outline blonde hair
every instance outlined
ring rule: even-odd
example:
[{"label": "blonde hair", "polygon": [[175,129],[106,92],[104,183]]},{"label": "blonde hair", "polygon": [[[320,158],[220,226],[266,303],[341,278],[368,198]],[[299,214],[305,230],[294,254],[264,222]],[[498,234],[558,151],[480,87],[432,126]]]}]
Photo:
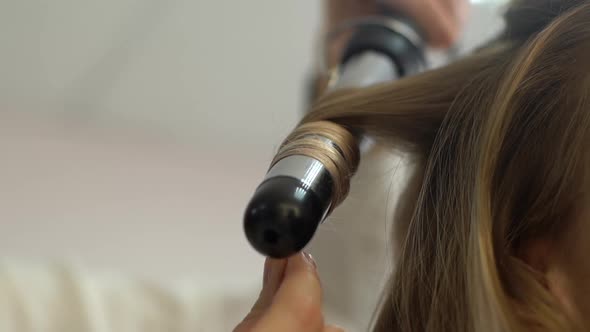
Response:
[{"label": "blonde hair", "polygon": [[[507,27],[504,34],[489,46],[462,60],[445,67],[392,83],[362,89],[339,91],[320,98],[296,130],[307,134],[291,136],[285,145],[290,153],[294,151],[322,160],[330,159],[329,168],[341,194],[334,205],[338,204],[347,192],[349,178],[357,167],[357,140],[360,135],[369,135],[383,142],[405,147],[421,157],[418,175],[420,189],[410,202],[411,214],[406,220],[398,220],[396,239],[401,249],[389,285],[385,291],[374,326],[374,331],[527,331],[532,329],[548,331],[566,331],[572,328],[562,309],[547,289],[542,276],[518,258],[517,252],[529,239],[553,234],[564,227],[580,189],[590,141],[590,4],[580,0],[524,0],[514,2],[505,16]],[[309,139],[309,131],[328,137],[336,144],[320,144]],[[275,161],[289,154],[282,148]]]}]

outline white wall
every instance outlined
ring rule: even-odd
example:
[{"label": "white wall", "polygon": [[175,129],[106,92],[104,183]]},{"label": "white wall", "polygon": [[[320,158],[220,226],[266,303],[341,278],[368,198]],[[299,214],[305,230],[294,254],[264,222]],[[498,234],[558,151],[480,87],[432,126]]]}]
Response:
[{"label": "white wall", "polygon": [[[0,218],[3,222],[0,245],[3,253],[26,256],[75,256],[85,261],[138,271],[172,275],[205,269],[194,261],[209,255],[212,247],[220,254],[239,254],[250,258],[243,263],[260,261],[243,242],[241,231],[242,209],[280,139],[293,125],[301,107],[300,89],[310,61],[313,34],[319,16],[317,3],[310,1],[279,2],[271,0],[252,2],[193,1],[185,0],[50,1],[19,0],[0,4],[0,40],[2,47],[0,66],[1,152],[6,163],[0,172]],[[257,265],[244,271],[257,271]]]}]

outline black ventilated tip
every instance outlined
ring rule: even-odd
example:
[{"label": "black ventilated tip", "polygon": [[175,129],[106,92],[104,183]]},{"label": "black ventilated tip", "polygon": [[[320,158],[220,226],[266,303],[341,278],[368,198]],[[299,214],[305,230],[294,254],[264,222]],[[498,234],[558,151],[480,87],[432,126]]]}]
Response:
[{"label": "black ventilated tip", "polygon": [[309,243],[329,206],[329,201],[322,199],[311,190],[302,186],[300,180],[291,177],[282,176],[270,178],[259,186],[247,207],[244,218],[244,227],[247,238],[253,247],[262,254],[275,258],[281,258],[288,257],[300,251]]}]

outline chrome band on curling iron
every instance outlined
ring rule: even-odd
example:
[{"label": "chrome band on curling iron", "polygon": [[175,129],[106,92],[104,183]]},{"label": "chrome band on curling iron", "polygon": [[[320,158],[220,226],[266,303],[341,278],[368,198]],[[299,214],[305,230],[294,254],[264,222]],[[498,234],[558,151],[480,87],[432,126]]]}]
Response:
[{"label": "chrome band on curling iron", "polygon": [[274,177],[285,176],[295,178],[301,182],[304,189],[311,190],[319,196],[325,196],[327,191],[326,189],[332,189],[325,186],[332,186],[332,179],[330,174],[324,165],[319,161],[310,157],[302,155],[291,155],[280,160],[269,170],[264,179],[264,181]]}]

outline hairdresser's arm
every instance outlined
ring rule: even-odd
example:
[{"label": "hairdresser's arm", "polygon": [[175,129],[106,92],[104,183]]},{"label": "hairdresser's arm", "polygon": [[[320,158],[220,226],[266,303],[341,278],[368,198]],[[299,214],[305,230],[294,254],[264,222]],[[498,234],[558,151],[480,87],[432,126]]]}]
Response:
[{"label": "hairdresser's arm", "polygon": [[[425,33],[430,46],[438,48],[447,48],[453,45],[459,37],[467,15],[469,6],[469,0],[382,0],[392,8],[412,18]],[[324,0],[325,6],[324,31],[331,31],[340,24],[348,20],[369,15],[376,14],[377,0]],[[337,61],[339,54],[347,40],[347,35],[342,36],[328,45],[328,55],[331,62],[332,58]]]},{"label": "hairdresser's arm", "polygon": [[309,255],[299,254],[285,260],[277,260],[267,259],[265,266],[263,288],[257,301],[248,315],[234,330],[235,332],[338,332],[343,330],[335,327],[326,326],[323,319],[321,297],[321,287],[315,264]]}]

